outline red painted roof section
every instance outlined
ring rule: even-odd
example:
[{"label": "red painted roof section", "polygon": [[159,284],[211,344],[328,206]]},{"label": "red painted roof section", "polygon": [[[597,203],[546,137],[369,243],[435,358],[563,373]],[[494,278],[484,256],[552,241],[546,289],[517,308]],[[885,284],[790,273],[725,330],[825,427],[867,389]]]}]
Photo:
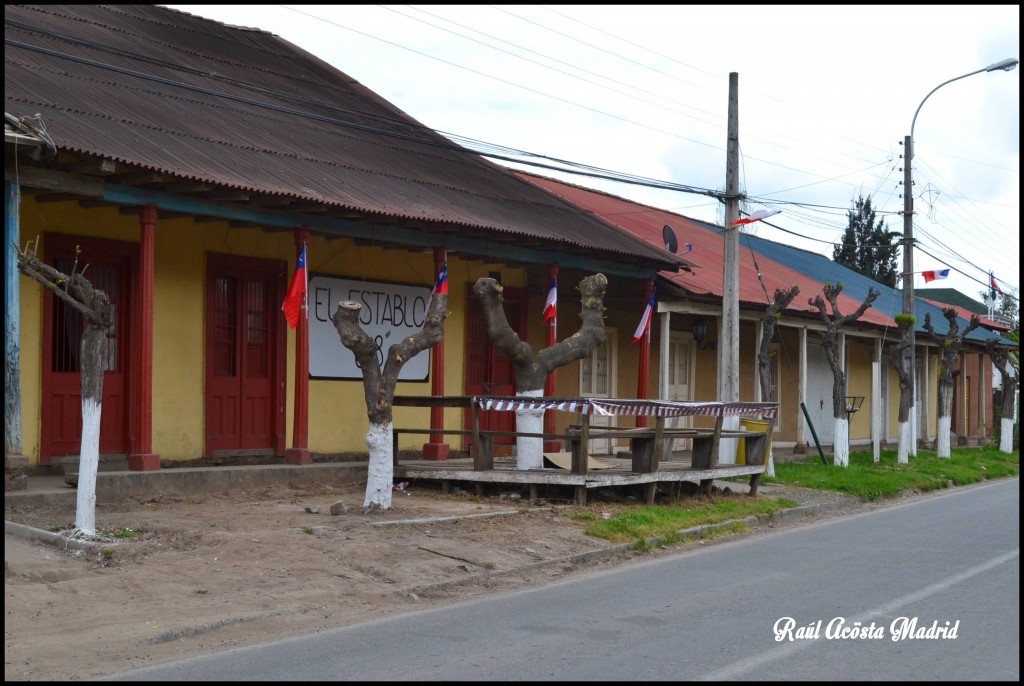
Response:
[{"label": "red painted roof section", "polygon": [[[663,246],[663,226],[671,226],[678,240],[681,255],[686,249],[683,243],[691,243],[694,249],[684,257],[692,263],[692,272],[660,272],[658,276],[695,295],[716,298],[722,298],[724,262],[724,237],[721,228],[661,209],[648,206],[598,191],[523,172],[516,172],[525,179],[615,224],[624,230],[655,245]],[[822,293],[822,284],[772,260],[752,252],[743,242],[741,234],[739,261],[739,300],[742,307],[766,306],[773,298],[775,289],[789,289],[794,285],[799,286],[800,292],[786,311],[818,315],[818,310],[808,303],[808,299]],[[870,307],[858,321],[890,327],[896,326],[893,319]],[[837,301],[842,313],[853,313],[861,303],[841,293]],[[762,275],[764,283],[763,289],[757,273]]]},{"label": "red painted roof section", "polygon": [[920,297],[920,290],[917,297],[941,309],[952,308],[956,311],[957,316],[969,322],[972,316],[978,316],[983,327],[999,331],[1009,331],[1010,327],[991,319],[977,314],[967,309],[962,307],[925,298]]}]

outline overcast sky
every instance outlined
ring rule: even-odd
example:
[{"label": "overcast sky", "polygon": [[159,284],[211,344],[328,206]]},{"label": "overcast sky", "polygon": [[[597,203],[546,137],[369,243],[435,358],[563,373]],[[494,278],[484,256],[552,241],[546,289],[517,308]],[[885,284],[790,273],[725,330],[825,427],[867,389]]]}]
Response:
[{"label": "overcast sky", "polygon": [[[738,73],[741,190],[751,197],[745,209],[781,209],[770,221],[785,231],[755,223],[757,235],[831,256],[847,222],[846,214],[858,194],[869,195],[889,229],[903,232],[902,143],[920,106],[914,129],[915,271],[950,268],[950,278],[928,286],[954,288],[978,300],[991,270],[1005,292],[1016,295],[1019,284],[1019,71],[981,72],[930,91],[945,82],[1008,58],[1019,58],[1019,5],[820,6],[432,5],[170,5],[203,17],[273,32],[343,71],[423,123],[445,134],[694,189],[724,190],[729,72]],[[656,189],[544,169],[522,168],[720,224],[718,201],[698,193]]]}]

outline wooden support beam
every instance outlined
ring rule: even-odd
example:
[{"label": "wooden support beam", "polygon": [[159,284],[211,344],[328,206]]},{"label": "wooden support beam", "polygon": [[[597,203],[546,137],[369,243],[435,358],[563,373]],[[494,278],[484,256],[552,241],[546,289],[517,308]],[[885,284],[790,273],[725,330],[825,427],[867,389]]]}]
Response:
[{"label": "wooden support beam", "polygon": [[140,171],[107,177],[107,181],[127,186],[139,186],[153,184],[162,184],[168,177],[161,173],[149,171]]},{"label": "wooden support beam", "polygon": [[98,175],[108,175],[116,173],[118,167],[117,163],[113,160],[105,158],[83,160],[60,168],[63,170],[75,174]]},{"label": "wooden support beam", "polygon": [[106,182],[102,179],[35,167],[20,166],[17,168],[8,161],[5,165],[5,181],[14,181],[24,188],[35,188],[53,191],[70,193],[81,196],[96,197],[103,196]]},{"label": "wooden support beam", "polygon": [[278,207],[288,205],[296,200],[292,197],[281,195],[260,195],[251,197],[248,202],[251,205],[257,207]]},{"label": "wooden support beam", "polygon": [[207,183],[196,181],[175,181],[164,185],[163,190],[174,193],[207,193],[216,187]]},{"label": "wooden support beam", "polygon": [[249,193],[241,190],[233,189],[214,189],[205,196],[212,200],[224,201],[245,202],[249,200]]}]

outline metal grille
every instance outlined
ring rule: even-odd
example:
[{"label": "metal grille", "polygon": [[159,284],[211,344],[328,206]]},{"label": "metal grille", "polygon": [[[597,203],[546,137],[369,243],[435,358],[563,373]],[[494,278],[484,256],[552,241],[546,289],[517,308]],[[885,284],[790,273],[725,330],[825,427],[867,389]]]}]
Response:
[{"label": "metal grille", "polygon": [[236,278],[222,276],[216,278],[214,286],[213,326],[214,348],[214,354],[213,375],[223,377],[233,377],[236,373],[236,356],[235,352],[236,344]]}]

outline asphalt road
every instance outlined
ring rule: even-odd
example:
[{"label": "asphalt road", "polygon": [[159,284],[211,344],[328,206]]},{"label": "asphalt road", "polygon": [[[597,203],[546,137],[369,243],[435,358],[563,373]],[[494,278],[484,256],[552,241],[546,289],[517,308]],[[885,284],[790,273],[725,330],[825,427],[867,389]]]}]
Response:
[{"label": "asphalt road", "polygon": [[[506,594],[323,633],[159,666],[110,677],[127,680],[767,680],[1019,680],[1019,479],[1008,479],[911,499],[903,503],[623,567],[540,588]],[[930,628],[947,637],[925,638]]]}]

